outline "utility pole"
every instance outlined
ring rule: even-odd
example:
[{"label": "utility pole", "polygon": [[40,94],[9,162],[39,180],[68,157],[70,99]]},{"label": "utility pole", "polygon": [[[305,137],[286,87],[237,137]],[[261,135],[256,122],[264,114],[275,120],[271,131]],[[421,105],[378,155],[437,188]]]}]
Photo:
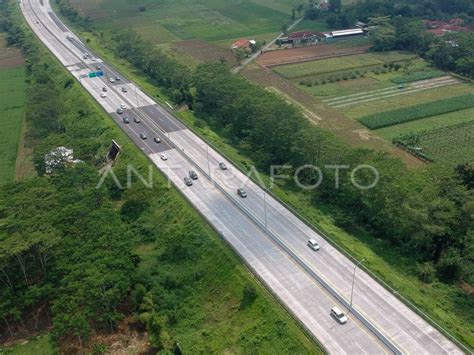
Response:
[{"label": "utility pole", "polygon": [[134,85],[135,90],[136,102],[137,107],[139,107],[139,102],[138,98],[137,89],[136,85]]},{"label": "utility pole", "polygon": [[366,261],[366,260],[367,259],[363,258],[359,261],[358,261],[354,267],[352,283],[351,293],[350,302],[350,307],[352,307],[353,295],[354,288],[355,276],[356,270],[359,265]]},{"label": "utility pole", "polygon": [[264,221],[265,229],[267,229],[267,215],[266,198],[266,190],[264,190]]},{"label": "utility pole", "polygon": [[210,167],[209,153],[208,146],[206,143],[206,153],[207,157],[208,173],[209,177],[212,181]]}]

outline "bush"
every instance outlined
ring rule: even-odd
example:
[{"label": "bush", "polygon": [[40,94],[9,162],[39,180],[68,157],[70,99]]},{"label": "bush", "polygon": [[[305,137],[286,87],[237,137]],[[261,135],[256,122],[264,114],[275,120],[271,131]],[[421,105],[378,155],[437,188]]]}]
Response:
[{"label": "bush", "polygon": [[432,283],[434,279],[436,274],[436,270],[433,264],[433,262],[426,262],[418,265],[417,270],[417,274],[419,279],[424,283]]},{"label": "bush", "polygon": [[257,296],[256,290],[255,287],[254,287],[250,285],[246,285],[243,290],[242,301],[241,299],[240,309],[242,310],[246,308],[252,304],[255,300]]}]

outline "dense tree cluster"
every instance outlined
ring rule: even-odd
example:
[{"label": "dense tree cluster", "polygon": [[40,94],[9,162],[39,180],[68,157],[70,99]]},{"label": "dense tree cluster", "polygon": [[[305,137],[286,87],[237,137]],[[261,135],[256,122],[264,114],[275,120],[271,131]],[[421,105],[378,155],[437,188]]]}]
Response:
[{"label": "dense tree cluster", "polygon": [[439,38],[427,32],[424,25],[421,20],[403,18],[399,17],[391,18],[387,17],[371,18],[370,23],[377,27],[372,36],[373,49],[377,51],[398,50],[408,50],[416,53],[430,61],[438,67],[444,70],[457,72],[467,77],[474,78],[474,32],[469,32],[451,33]]},{"label": "dense tree cluster", "polygon": [[[26,112],[29,127],[28,144],[35,147],[34,158],[39,176],[23,182],[4,185],[0,190],[0,307],[1,329],[13,335],[15,329],[12,324],[17,323],[40,311],[39,317],[49,318],[54,327],[54,334],[57,338],[72,337],[80,344],[87,340],[92,330],[113,330],[121,316],[120,306],[131,289],[134,270],[133,236],[113,204],[108,189],[95,189],[98,180],[96,164],[102,160],[96,156],[107,148],[102,145],[106,131],[96,129],[94,116],[72,91],[74,83],[62,74],[60,68],[41,57],[41,52],[32,38],[25,34],[20,27],[11,22],[8,35],[9,41],[20,45],[27,58],[28,90]],[[86,162],[71,169],[58,169],[47,179],[40,176],[44,173],[44,154],[54,147],[74,142],[76,153]],[[9,15],[9,6],[2,4],[3,13]]]}]

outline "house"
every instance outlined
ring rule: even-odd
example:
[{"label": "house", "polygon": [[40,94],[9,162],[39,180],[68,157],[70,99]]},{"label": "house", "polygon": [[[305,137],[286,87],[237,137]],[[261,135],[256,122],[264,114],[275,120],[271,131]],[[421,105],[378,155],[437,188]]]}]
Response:
[{"label": "house", "polygon": [[336,41],[366,36],[365,35],[367,34],[367,30],[360,28],[352,28],[354,29],[350,29],[334,31],[324,33],[325,41],[328,42],[332,42]]},{"label": "house", "polygon": [[240,39],[232,44],[231,47],[233,50],[241,48],[243,48],[243,49],[251,47],[252,45],[256,45],[256,41],[254,40]]},{"label": "house", "polygon": [[82,163],[84,161],[74,159],[73,154],[73,150],[68,148],[61,146],[54,149],[48,153],[44,155],[45,168],[45,172],[50,175],[54,169],[61,168],[66,166],[72,164]]},{"label": "house", "polygon": [[318,38],[318,37],[317,33],[306,31],[298,31],[300,32],[295,32],[290,34],[287,38],[287,42],[290,43],[295,44],[304,43],[317,42]]}]

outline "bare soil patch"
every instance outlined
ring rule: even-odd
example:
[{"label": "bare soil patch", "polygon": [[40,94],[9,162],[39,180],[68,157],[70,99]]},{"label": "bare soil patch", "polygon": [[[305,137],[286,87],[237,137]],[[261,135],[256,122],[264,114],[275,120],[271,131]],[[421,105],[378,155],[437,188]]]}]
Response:
[{"label": "bare soil patch", "polygon": [[0,34],[0,69],[5,68],[7,69],[16,67],[25,64],[24,60],[19,49],[15,47],[7,47],[7,45],[4,34]]},{"label": "bare soil patch", "polygon": [[349,47],[343,47],[329,44],[321,44],[312,46],[297,48],[286,49],[270,51],[264,53],[257,59],[257,63],[263,66],[270,67],[280,65],[290,64],[303,62],[333,57],[357,54],[368,52],[369,46]]},{"label": "bare soil patch", "polygon": [[193,39],[189,40],[181,41],[173,43],[173,46],[176,50],[181,51],[201,61],[206,62],[225,60],[230,64],[233,65],[237,64],[235,57],[231,50],[220,47],[199,39]]}]

